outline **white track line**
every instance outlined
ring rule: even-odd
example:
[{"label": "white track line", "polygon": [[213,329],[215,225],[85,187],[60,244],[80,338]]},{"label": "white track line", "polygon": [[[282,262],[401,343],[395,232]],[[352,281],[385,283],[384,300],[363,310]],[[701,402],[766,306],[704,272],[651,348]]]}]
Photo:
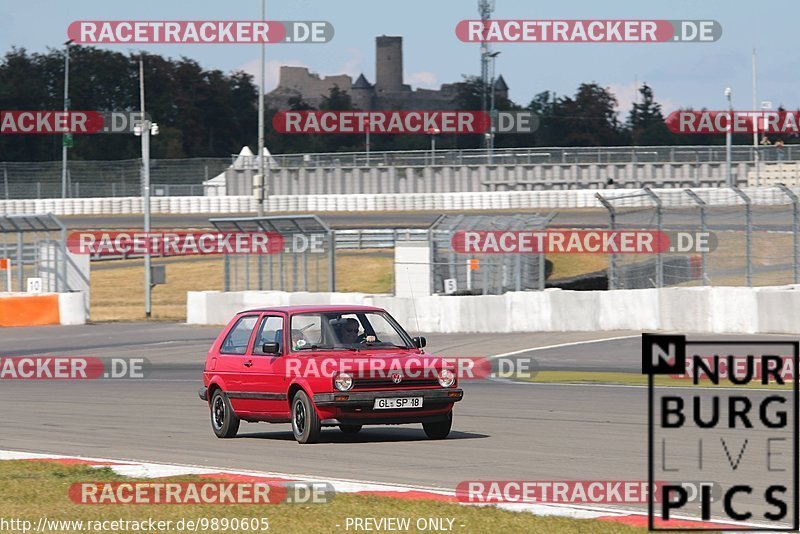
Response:
[{"label": "white track line", "polygon": [[575,346],[585,344],[599,343],[601,342],[637,338],[641,337],[641,334],[634,334],[636,335],[619,336],[580,341],[563,343],[545,346],[535,347],[517,350],[505,353],[487,356],[487,358],[493,359],[531,352],[545,350],[560,348],[570,346]]}]

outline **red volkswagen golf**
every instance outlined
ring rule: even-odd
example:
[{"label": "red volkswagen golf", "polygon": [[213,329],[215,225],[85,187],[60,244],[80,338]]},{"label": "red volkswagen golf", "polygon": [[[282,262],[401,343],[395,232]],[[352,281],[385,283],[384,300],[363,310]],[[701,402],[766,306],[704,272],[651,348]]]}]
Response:
[{"label": "red volkswagen golf", "polygon": [[212,430],[220,438],[235,437],[241,420],[252,422],[291,423],[294,436],[299,443],[313,443],[319,439],[322,427],[338,426],[344,433],[357,433],[366,425],[382,425],[420,423],[430,439],[443,439],[450,433],[454,404],[464,397],[454,372],[442,359],[424,353],[425,337],[412,338],[384,309],[364,306],[292,306],[249,310],[237,314],[217,338],[207,354],[200,397],[209,404]]}]

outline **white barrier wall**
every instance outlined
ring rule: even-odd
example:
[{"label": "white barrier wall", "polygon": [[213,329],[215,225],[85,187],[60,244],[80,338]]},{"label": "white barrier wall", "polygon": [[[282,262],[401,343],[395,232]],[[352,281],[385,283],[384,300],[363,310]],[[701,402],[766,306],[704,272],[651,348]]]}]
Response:
[{"label": "white barrier wall", "polygon": [[[265,204],[265,210],[269,212],[404,211],[436,210],[441,211],[520,209],[603,208],[594,195],[598,192],[609,198],[628,195],[626,199],[615,202],[615,207],[652,207],[652,201],[644,195],[635,196],[636,189],[574,189],[569,190],[513,191],[434,193],[291,195],[270,195]],[[0,200],[0,213],[10,214],[51,213],[59,215],[128,214],[142,213],[142,199],[138,197],[119,198],[92,198],[25,200]],[[188,197],[152,197],[151,202],[152,213],[241,213],[257,211],[256,198],[249,196],[225,196],[205,197],[192,196]],[[728,188],[696,188],[696,192],[710,205],[739,205],[742,201]],[[787,204],[787,198],[775,194],[771,188],[742,188],[757,204]],[[668,197],[670,207],[696,207],[693,201],[678,188],[653,189],[657,194]]]},{"label": "white barrier wall", "polygon": [[60,322],[61,325],[82,325],[86,324],[88,313],[88,309],[86,305],[86,299],[83,292],[73,292],[69,293],[58,293],[58,302]]},{"label": "white barrier wall", "polygon": [[537,292],[512,292],[497,296],[428,296],[415,298],[351,293],[220,292],[216,291],[189,292],[187,299],[187,324],[226,324],[236,312],[251,308],[281,305],[312,304],[363,304],[385,308],[409,331],[417,331],[417,319],[420,331],[435,333],[477,332],[494,333],[548,331],[657,330],[720,333],[800,333],[800,285],[754,288],[728,287],[706,287],[600,291],[568,291],[553,289]]},{"label": "white barrier wall", "polygon": [[427,241],[421,242],[396,240],[394,251],[394,275],[395,295],[399,297],[422,296],[431,296],[431,274],[432,266],[430,245]]}]

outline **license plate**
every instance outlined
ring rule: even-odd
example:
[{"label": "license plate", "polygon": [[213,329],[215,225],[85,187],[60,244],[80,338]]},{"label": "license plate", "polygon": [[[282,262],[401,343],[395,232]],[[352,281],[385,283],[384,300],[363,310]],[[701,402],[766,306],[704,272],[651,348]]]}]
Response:
[{"label": "license plate", "polygon": [[397,409],[420,408],[423,406],[423,397],[403,397],[401,398],[379,398],[375,399],[373,409]]}]

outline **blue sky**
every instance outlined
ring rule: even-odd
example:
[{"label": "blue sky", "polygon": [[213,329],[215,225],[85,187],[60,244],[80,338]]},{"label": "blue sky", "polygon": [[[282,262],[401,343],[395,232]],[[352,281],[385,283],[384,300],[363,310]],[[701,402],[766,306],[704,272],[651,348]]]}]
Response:
[{"label": "blue sky", "polygon": [[[769,100],[792,109],[800,108],[800,58],[794,44],[800,12],[800,1],[784,0],[757,3],[727,0],[596,1],[584,0],[537,1],[533,0],[496,0],[495,19],[713,19],[722,23],[723,35],[717,43],[651,43],[564,44],[514,43],[493,45],[501,53],[497,60],[497,72],[506,78],[512,100],[525,105],[535,93],[545,90],[571,95],[579,83],[594,81],[613,90],[626,114],[634,95],[634,80],[649,83],[666,110],[686,107],[718,109],[725,108],[724,87],[732,86],[734,108],[751,109],[751,51],[754,46],[758,54],[758,100]],[[374,37],[383,34],[404,36],[404,67],[406,82],[416,87],[435,87],[479,72],[479,45],[459,42],[453,31],[458,20],[477,18],[477,0],[267,0],[267,20],[327,20],[335,26],[336,36],[329,44],[283,44],[267,46],[267,89],[277,84],[277,69],[280,64],[303,65],[323,75],[363,72],[374,83]],[[211,1],[207,0],[138,0],[134,2],[105,0],[0,0],[0,49],[4,53],[15,45],[35,52],[62,45],[68,24],[76,20],[252,20],[260,17],[260,0]],[[126,52],[141,49],[174,57],[188,56],[205,67],[229,71],[243,69],[256,75],[259,50],[257,45],[202,45],[152,45],[148,46],[104,45],[110,49]]]}]

